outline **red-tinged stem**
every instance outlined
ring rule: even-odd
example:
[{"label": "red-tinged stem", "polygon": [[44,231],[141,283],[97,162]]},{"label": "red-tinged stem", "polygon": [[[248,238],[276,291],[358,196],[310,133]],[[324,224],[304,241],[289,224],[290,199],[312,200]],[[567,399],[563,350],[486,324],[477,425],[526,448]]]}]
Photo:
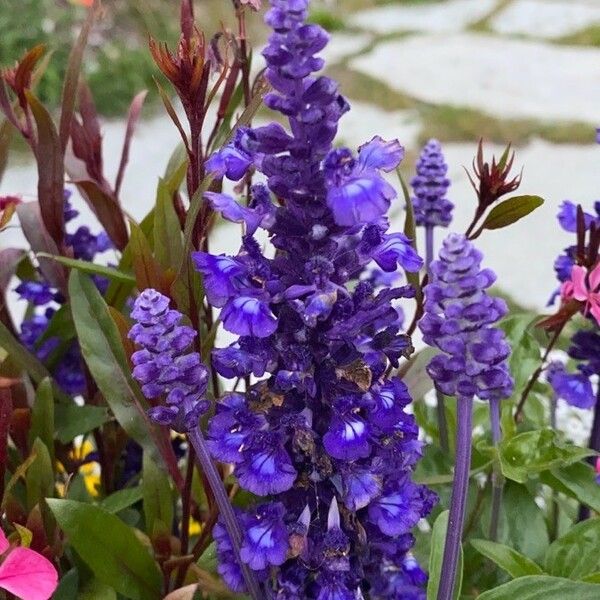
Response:
[{"label": "red-tinged stem", "polygon": [[[495,464],[493,469],[492,478],[492,501],[491,516],[489,534],[489,539],[493,541],[497,540],[498,535],[499,519],[501,507],[504,483],[502,475],[497,464]],[[489,404],[492,439],[494,445],[497,449],[501,439],[500,414],[500,399],[491,399]]]},{"label": "red-tinged stem", "polygon": [[188,439],[194,448],[199,466],[204,473],[215,499],[229,536],[235,556],[241,568],[242,574],[250,597],[254,600],[264,600],[264,595],[253,571],[241,559],[241,553],[242,535],[240,527],[225,487],[213,462],[207,446],[199,427],[195,427],[188,432]]},{"label": "red-tinged stem", "polygon": [[472,417],[473,398],[464,398],[458,397],[457,403],[456,460],[448,524],[444,550],[440,581],[438,591],[437,600],[452,600],[455,586],[466,509],[471,458]]},{"label": "red-tinged stem", "polygon": [[8,457],[8,438],[10,426],[10,420],[12,412],[12,395],[9,387],[0,387],[0,498],[4,496],[4,483]]},{"label": "red-tinged stem", "polygon": [[523,409],[529,394],[542,373],[545,364],[548,359],[550,353],[556,344],[565,325],[566,325],[566,321],[556,329],[545,352],[540,365],[533,373],[523,391],[515,412],[514,417],[515,424],[521,421]]}]

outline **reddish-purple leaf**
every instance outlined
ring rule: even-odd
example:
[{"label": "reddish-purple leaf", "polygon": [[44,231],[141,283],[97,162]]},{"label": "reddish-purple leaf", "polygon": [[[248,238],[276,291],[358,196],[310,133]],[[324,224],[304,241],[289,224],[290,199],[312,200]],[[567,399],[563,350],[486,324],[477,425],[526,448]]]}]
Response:
[{"label": "reddish-purple leaf", "polygon": [[59,248],[63,245],[64,233],[64,166],[63,155],[60,145],[56,128],[48,112],[34,95],[26,91],[26,97],[37,126],[37,143],[35,152],[38,169],[38,199],[40,206],[42,218],[48,232]]},{"label": "reddish-purple leaf", "polygon": [[126,166],[127,166],[131,141],[136,125],[139,119],[145,98],[147,94],[147,90],[143,90],[135,96],[129,108],[127,124],[121,158],[115,185],[115,196],[118,198]]},{"label": "reddish-purple leaf", "polygon": [[74,111],[77,94],[78,84],[84,52],[90,31],[96,18],[98,5],[95,5],[88,13],[87,17],[76,41],[71,51],[65,76],[62,98],[62,109],[59,128],[59,135],[62,152],[64,153],[68,142],[70,129]]},{"label": "reddish-purple leaf", "polygon": [[103,189],[94,181],[74,181],[78,187],[83,197],[88,203],[114,244],[119,250],[123,250],[128,242],[128,234],[123,213],[117,201],[110,191]]},{"label": "reddish-purple leaf", "polygon": [[8,120],[4,120],[0,125],[0,180],[1,182],[7,164],[10,145],[12,137],[13,127]]},{"label": "reddish-purple leaf", "polygon": [[90,89],[84,81],[80,81],[79,88],[79,110],[83,135],[87,147],[86,154],[86,164],[89,174],[95,181],[100,182],[103,178],[102,141],[98,116]]},{"label": "reddish-purple leaf", "polygon": [[21,128],[17,118],[14,112],[10,99],[9,99],[5,84],[2,78],[0,76],[0,109],[4,114],[9,122],[16,128],[20,130]]},{"label": "reddish-purple leaf", "polygon": [[25,254],[24,250],[15,248],[6,248],[0,250],[0,303],[3,303],[3,296],[10,281],[15,272],[19,262]]},{"label": "reddish-purple leaf", "polygon": [[[57,245],[46,229],[42,220],[39,202],[34,202],[20,203],[17,208],[17,212],[23,233],[28,241],[33,252],[37,253],[41,252],[54,255],[60,255]],[[40,258],[39,263],[40,269],[45,278],[55,287],[56,287],[65,293],[67,285],[66,269],[61,265],[55,261],[45,258]]]}]

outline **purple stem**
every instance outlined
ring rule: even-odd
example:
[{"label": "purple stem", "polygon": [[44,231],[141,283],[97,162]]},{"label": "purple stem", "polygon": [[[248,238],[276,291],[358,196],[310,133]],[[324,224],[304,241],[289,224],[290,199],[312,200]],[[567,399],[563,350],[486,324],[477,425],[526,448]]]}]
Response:
[{"label": "purple stem", "polygon": [[[492,474],[492,504],[489,537],[492,541],[496,541],[498,536],[498,529],[504,482],[502,474],[499,470],[498,465],[495,463]],[[490,419],[493,445],[497,448],[501,439],[500,414],[500,400],[496,398],[490,400]]]},{"label": "purple stem", "polygon": [[[436,413],[438,426],[438,430],[440,446],[445,455],[449,453],[449,441],[448,428],[445,410],[445,402],[444,395],[436,389]],[[430,225],[426,225],[425,230],[426,243],[425,252],[425,262],[426,270],[430,280],[431,280],[430,266],[434,258],[434,227]]]},{"label": "purple stem", "polygon": [[443,560],[437,600],[452,600],[456,581],[456,576],[466,509],[471,458],[472,417],[473,397],[465,398],[458,397],[457,402],[456,460],[450,507],[448,526],[445,542]]},{"label": "purple stem", "polygon": [[231,541],[234,553],[241,568],[242,574],[249,594],[253,600],[263,600],[264,596],[261,591],[260,586],[253,571],[241,559],[240,550],[242,542],[242,534],[227,492],[211,457],[205,441],[199,428],[197,427],[188,431],[188,437],[195,451],[199,466],[205,475],[213,494]]}]

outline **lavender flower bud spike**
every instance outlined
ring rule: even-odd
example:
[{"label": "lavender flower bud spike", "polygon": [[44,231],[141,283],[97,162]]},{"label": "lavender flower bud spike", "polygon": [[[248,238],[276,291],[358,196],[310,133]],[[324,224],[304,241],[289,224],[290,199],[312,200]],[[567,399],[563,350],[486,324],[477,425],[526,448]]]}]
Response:
[{"label": "lavender flower bud spike", "polygon": [[[502,331],[492,326],[508,311],[502,300],[489,296],[486,291],[496,279],[492,271],[481,268],[482,255],[464,235],[450,234],[444,241],[438,260],[431,264],[431,281],[425,289],[425,314],[419,324],[425,342],[442,350],[428,365],[427,370],[439,391],[457,398],[457,426],[455,475],[453,485],[448,529],[445,546],[438,600],[452,600],[468,489],[471,450],[472,405],[474,396],[494,402],[512,393],[513,385],[506,360],[511,350]],[[499,436],[498,428],[494,422],[494,437]]]},{"label": "lavender flower bud spike", "polygon": [[[423,148],[416,166],[416,175],[411,182],[415,195],[412,201],[416,225],[425,227],[425,264],[428,275],[430,272],[430,267],[434,257],[434,227],[448,227],[452,219],[452,213],[454,206],[446,197],[450,183],[447,177],[448,168],[443,155],[441,145],[437,140],[431,139]],[[449,449],[448,434],[448,428],[446,420],[444,396],[441,392],[437,391],[437,416],[440,446],[446,453]]]}]

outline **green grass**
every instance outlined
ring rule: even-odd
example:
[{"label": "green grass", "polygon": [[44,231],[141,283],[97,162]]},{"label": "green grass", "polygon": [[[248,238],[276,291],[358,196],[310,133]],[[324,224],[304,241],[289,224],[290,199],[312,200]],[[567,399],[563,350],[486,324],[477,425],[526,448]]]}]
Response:
[{"label": "green grass", "polygon": [[422,104],[419,110],[423,122],[423,126],[419,135],[419,141],[424,142],[433,137],[448,142],[463,142],[477,140],[481,138],[501,144],[511,142],[515,145],[524,145],[536,137],[555,143],[593,143],[595,136],[595,129],[588,124],[578,122],[552,123],[531,119],[500,119],[474,109],[444,105],[432,106]]},{"label": "green grass", "polygon": [[553,40],[552,41],[559,44],[570,45],[583,46],[600,47],[600,25],[590,25],[589,27],[572,34]]},{"label": "green grass", "polygon": [[485,15],[477,21],[473,22],[469,27],[469,30],[480,32],[490,32],[491,28],[490,23],[493,18],[507,8],[514,0],[497,0],[496,5]]},{"label": "green grass", "polygon": [[[91,36],[84,63],[84,74],[90,85],[100,113],[111,116],[124,114],[132,98],[140,89],[148,88],[152,95],[155,87],[152,78],[157,72],[147,47],[148,34],[173,42],[176,38],[177,12],[175,5],[158,0],[107,0],[103,5],[103,13]],[[65,70],[71,46],[86,15],[86,9],[69,3],[52,0],[4,0],[8,5],[8,10],[0,10],[0,54],[2,66],[12,65],[32,46],[42,43],[52,55],[47,68],[37,88],[37,92],[43,101],[55,109],[59,104]]]}]

